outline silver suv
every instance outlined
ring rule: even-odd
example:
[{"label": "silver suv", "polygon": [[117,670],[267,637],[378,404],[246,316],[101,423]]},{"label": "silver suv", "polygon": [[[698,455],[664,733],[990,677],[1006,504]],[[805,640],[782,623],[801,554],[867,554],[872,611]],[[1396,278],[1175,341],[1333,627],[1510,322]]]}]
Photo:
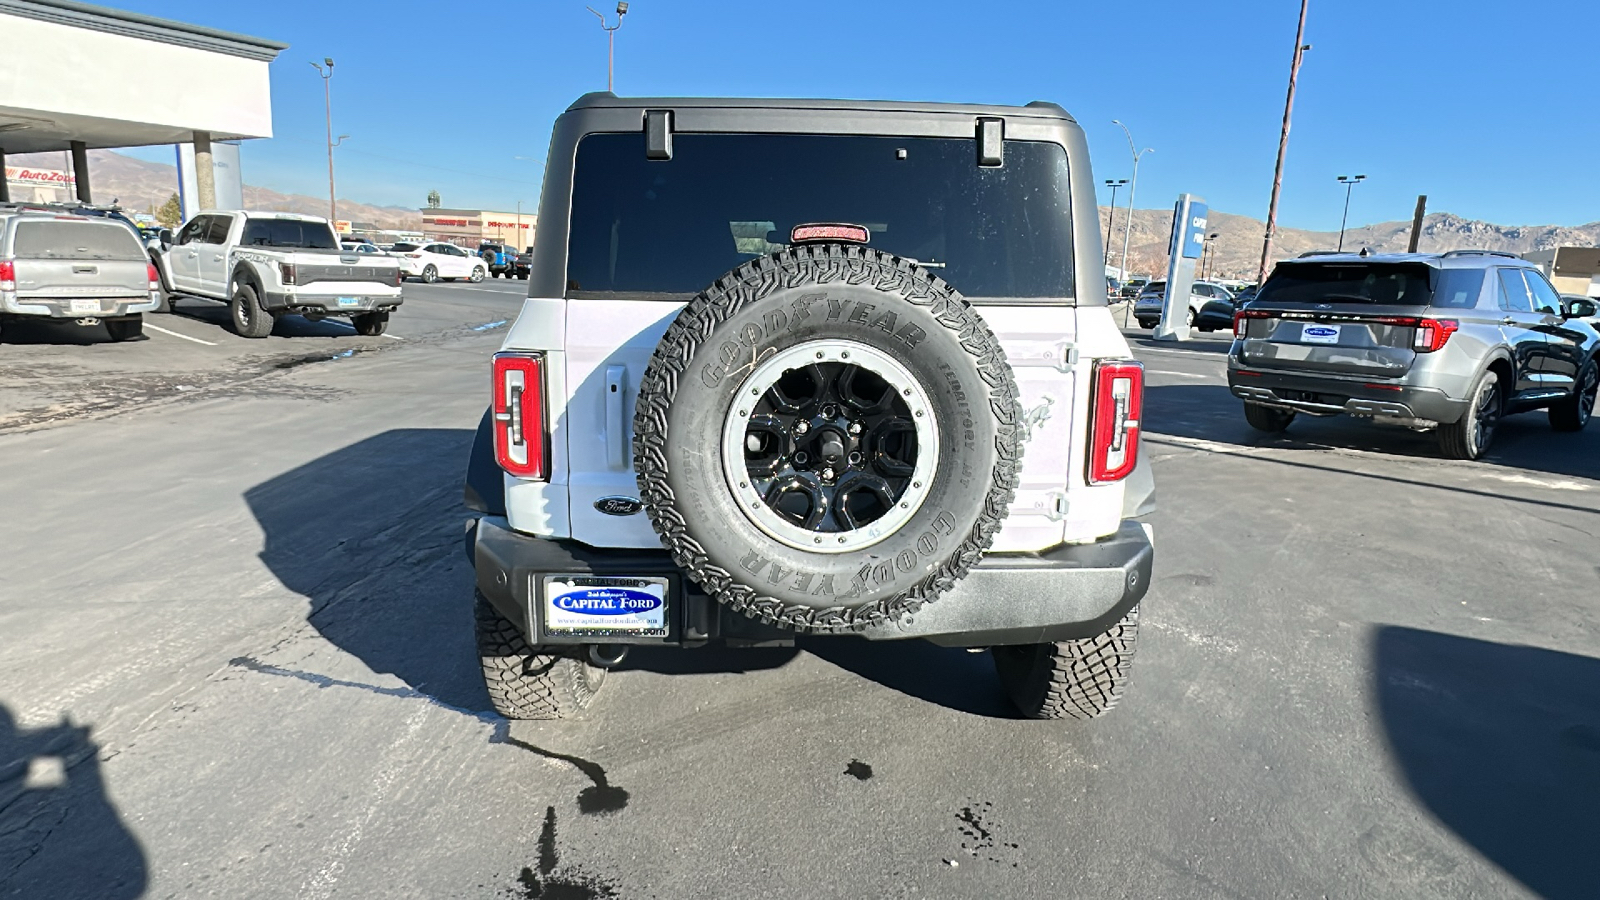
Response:
[{"label": "silver suv", "polygon": [[104,324],[112,341],[126,341],[142,335],[142,313],[154,310],[159,303],[159,286],[154,270],[133,228],[115,221],[0,204],[0,323],[34,320],[70,321],[84,327]]},{"label": "silver suv", "polygon": [[1421,430],[1436,429],[1445,456],[1473,460],[1485,452],[1501,415],[1546,408],[1555,430],[1576,431],[1587,425],[1600,387],[1600,336],[1568,306],[1536,267],[1512,255],[1488,251],[1461,250],[1442,254],[1336,255],[1279,263],[1255,299],[1237,313],[1228,366],[1231,392],[1244,400],[1246,420],[1266,432],[1283,432],[1298,413],[1322,416],[1345,414]]}]

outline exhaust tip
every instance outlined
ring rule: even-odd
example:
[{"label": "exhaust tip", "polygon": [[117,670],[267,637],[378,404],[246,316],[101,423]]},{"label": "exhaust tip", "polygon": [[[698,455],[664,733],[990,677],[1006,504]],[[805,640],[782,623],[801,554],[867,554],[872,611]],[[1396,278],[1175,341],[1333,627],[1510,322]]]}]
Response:
[{"label": "exhaust tip", "polygon": [[620,665],[627,655],[629,649],[628,645],[610,644],[593,644],[588,646],[588,655],[592,664],[598,667],[609,669]]}]

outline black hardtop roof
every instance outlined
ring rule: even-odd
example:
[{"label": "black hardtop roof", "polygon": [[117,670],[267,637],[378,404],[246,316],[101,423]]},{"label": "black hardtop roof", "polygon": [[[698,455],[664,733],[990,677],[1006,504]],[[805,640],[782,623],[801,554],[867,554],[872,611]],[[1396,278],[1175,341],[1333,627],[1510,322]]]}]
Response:
[{"label": "black hardtop roof", "polygon": [[1034,101],[1022,106],[949,103],[944,102],[779,98],[621,97],[609,92],[592,92],[579,97],[567,110],[594,109],[686,109],[690,108],[774,110],[846,111],[855,112],[870,111],[1043,118],[1077,122],[1061,105],[1045,101]]},{"label": "black hardtop roof", "polygon": [[1369,253],[1363,256],[1359,252],[1323,253],[1279,261],[1278,266],[1297,265],[1372,263],[1392,264],[1403,263],[1423,264],[1437,268],[1480,268],[1490,266],[1512,266],[1535,267],[1526,260],[1508,252],[1471,249],[1424,253]]}]

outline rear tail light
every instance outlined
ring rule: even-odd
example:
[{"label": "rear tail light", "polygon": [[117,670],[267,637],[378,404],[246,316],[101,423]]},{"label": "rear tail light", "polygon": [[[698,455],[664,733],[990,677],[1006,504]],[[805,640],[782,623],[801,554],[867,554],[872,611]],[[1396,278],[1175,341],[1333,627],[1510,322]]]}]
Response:
[{"label": "rear tail light", "polygon": [[1417,323],[1412,347],[1419,352],[1434,352],[1443,348],[1453,333],[1459,329],[1459,322],[1455,320],[1441,319],[1422,319]]},{"label": "rear tail light", "polygon": [[296,284],[297,273],[295,265],[290,263],[279,263],[280,274],[283,285],[292,286]]},{"label": "rear tail light", "polygon": [[16,291],[16,279],[14,262],[9,260],[0,260],[0,291]]},{"label": "rear tail light", "polygon": [[394,272],[395,287],[402,287],[404,280],[404,271],[398,268]]},{"label": "rear tail light", "polygon": [[1271,317],[1269,312],[1245,309],[1235,310],[1233,321],[1234,337],[1239,338],[1247,338],[1247,328],[1246,321],[1250,319],[1263,319]]},{"label": "rear tail light", "polygon": [[543,355],[502,351],[493,358],[493,391],[492,418],[497,462],[504,471],[516,477],[538,480],[548,479],[546,430],[544,408]]},{"label": "rear tail light", "polygon": [[159,272],[153,263],[149,263],[147,266],[148,290],[152,292],[158,292],[161,288]]},{"label": "rear tail light", "polygon": [[1094,367],[1091,406],[1091,439],[1088,464],[1088,479],[1091,484],[1104,484],[1121,480],[1129,475],[1136,466],[1141,425],[1144,366],[1134,360],[1103,360]]},{"label": "rear tail light", "polygon": [[411,259],[417,259],[421,258],[421,254],[417,253],[405,253],[404,256]]}]

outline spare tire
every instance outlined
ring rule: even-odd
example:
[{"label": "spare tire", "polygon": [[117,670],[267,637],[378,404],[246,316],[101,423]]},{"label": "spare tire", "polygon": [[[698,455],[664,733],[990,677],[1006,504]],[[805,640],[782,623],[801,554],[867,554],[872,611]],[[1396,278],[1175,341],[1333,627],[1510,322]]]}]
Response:
[{"label": "spare tire", "polygon": [[641,501],[674,561],[717,600],[756,619],[808,632],[854,631],[914,612],[962,579],[991,544],[1013,500],[1021,448],[1017,388],[1000,345],[983,320],[955,290],[911,261],[864,247],[826,244],[797,247],[741,265],[686,304],[662,338],[641,381],[635,414],[633,448]]}]

